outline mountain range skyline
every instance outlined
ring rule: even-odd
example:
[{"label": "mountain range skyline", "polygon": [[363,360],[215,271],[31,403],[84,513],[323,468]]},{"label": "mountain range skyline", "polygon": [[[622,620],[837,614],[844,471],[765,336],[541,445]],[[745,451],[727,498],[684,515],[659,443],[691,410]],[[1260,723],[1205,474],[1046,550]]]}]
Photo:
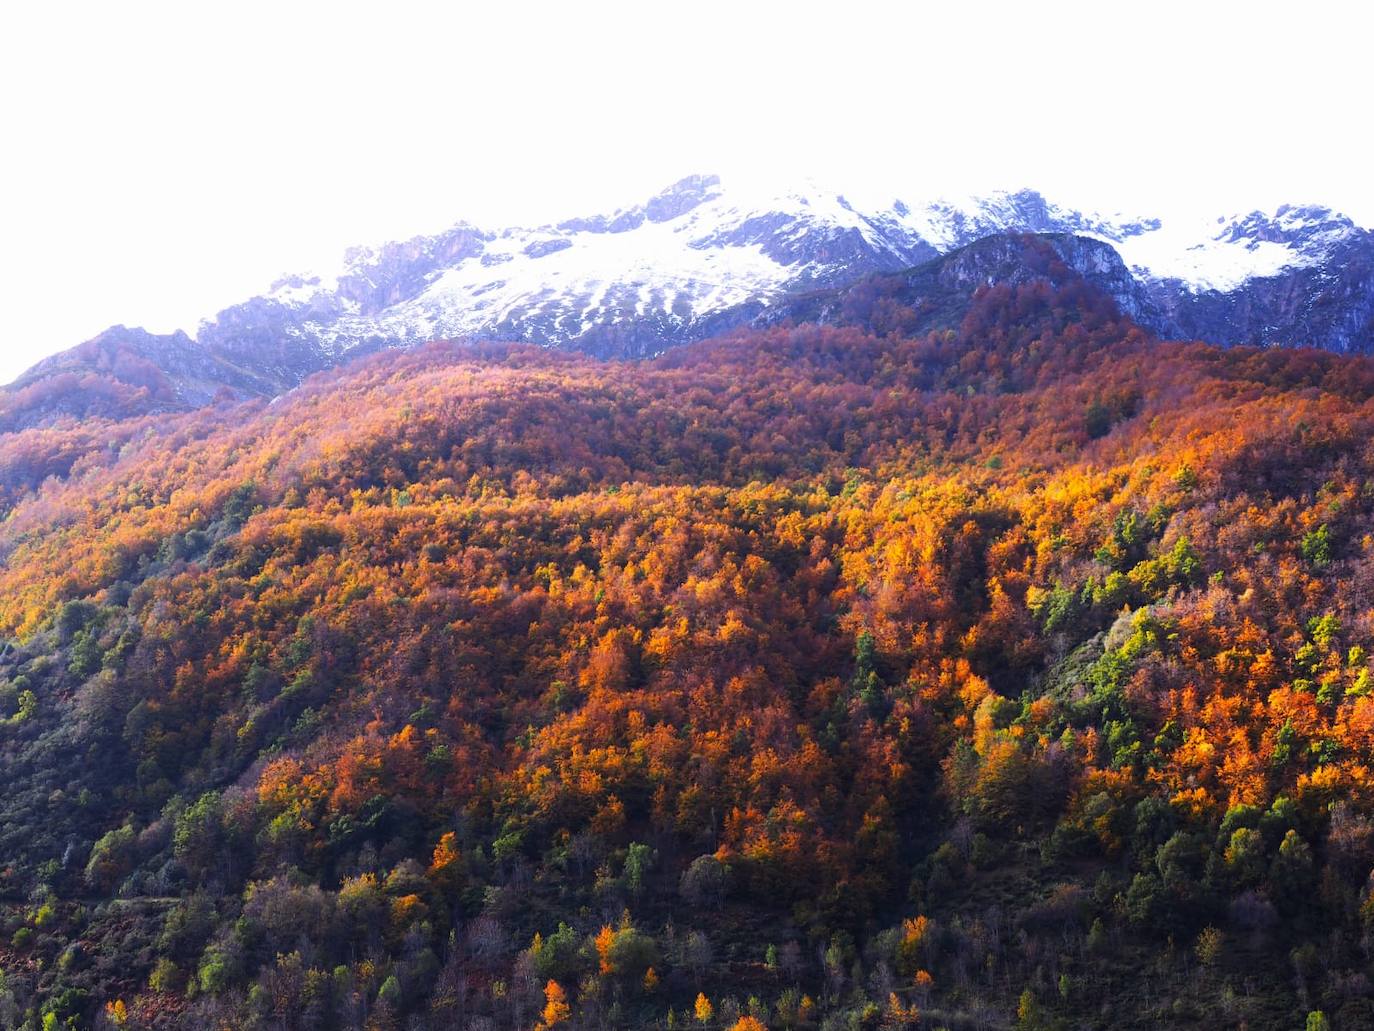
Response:
[{"label": "mountain range skyline", "polygon": [[[688,18],[618,7],[467,12],[406,3],[381,22],[363,9],[297,4],[288,12],[253,3],[216,13],[138,4],[122,11],[84,10],[75,34],[66,15],[33,7],[5,14],[0,81],[17,103],[0,131],[15,160],[0,198],[0,278],[11,301],[0,378],[117,323],[192,330],[198,320],[353,246],[432,233],[461,217],[486,226],[535,225],[613,208],[697,170],[782,178],[801,170],[850,190],[871,180],[900,180],[924,194],[1030,187],[1088,208],[1123,207],[1156,216],[1322,203],[1370,225],[1374,207],[1363,173],[1371,153],[1366,134],[1342,130],[1362,123],[1364,13],[1312,8],[1156,5],[1128,29],[1085,4],[1033,11],[1014,5],[932,13],[859,3],[842,18],[778,17],[771,10],[699,4]],[[1254,60],[1288,38],[1281,61]]]},{"label": "mountain range skyline", "polygon": [[[934,197],[870,187],[842,191],[811,176],[777,180],[700,174],[683,178],[646,199],[625,201],[602,212],[536,225],[502,227],[459,221],[436,233],[346,249],[331,266],[285,275],[194,323],[143,322],[131,344],[142,353],[159,338],[175,349],[223,351],[237,368],[265,372],[275,364],[298,370],[281,383],[338,362],[360,346],[412,346],[430,339],[497,339],[575,348],[606,356],[645,356],[746,323],[788,294],[905,269],[989,235],[1021,232],[1078,234],[1109,244],[1151,298],[1143,309],[1124,301],[1143,325],[1164,337],[1364,349],[1363,313],[1368,305],[1363,261],[1348,258],[1372,250],[1368,231],[1342,213],[1315,204],[1192,218],[1099,212],[1068,206],[1031,189]],[[1250,282],[1309,278],[1306,286],[1284,286],[1282,309],[1252,313],[1253,299],[1234,307]],[[1338,276],[1354,294],[1332,301],[1327,265],[1337,257]],[[127,332],[118,323],[91,339],[102,347]],[[14,354],[11,375],[28,368],[27,355]],[[23,382],[64,359],[43,359]],[[1336,309],[1346,328],[1330,329]],[[1319,301],[1316,317],[1300,306]],[[1206,317],[1186,313],[1211,308]]]},{"label": "mountain range skyline", "polygon": [[[541,247],[562,251],[569,231],[641,216],[645,206],[681,204],[673,195],[687,183],[710,183],[711,200],[723,190],[731,211],[773,212],[778,208],[835,205],[829,217],[849,218],[843,210],[911,222],[907,234],[934,247],[905,251],[897,244],[893,267],[919,264],[919,260],[990,233],[1010,229],[1081,229],[1116,246],[1127,266],[1160,278],[1179,278],[1188,291],[1231,290],[1253,277],[1271,275],[1296,261],[1280,242],[1262,239],[1266,232],[1311,212],[1328,214],[1339,231],[1368,228],[1370,221],[1358,222],[1339,211],[1317,205],[1278,204],[1267,210],[1236,210],[1228,214],[1174,216],[1116,210],[1109,214],[1062,205],[1059,199],[1028,188],[973,193],[898,191],[871,185],[844,190],[818,177],[797,175],[785,180],[733,175],[700,174],[687,176],[639,203],[623,203],[605,211],[536,224],[505,226],[459,219],[434,233],[351,246],[313,268],[289,270],[264,281],[255,295],[291,302],[310,298],[313,284],[336,282],[362,260],[459,231],[469,231],[490,242],[519,237],[542,258]],[[13,350],[0,357],[0,382],[10,383],[34,364],[82,341],[70,340],[36,350]],[[190,320],[151,318],[127,322],[154,333],[198,336],[233,304]],[[751,270],[721,269],[710,272],[722,279],[716,293],[738,305],[752,299],[762,287]],[[1064,216],[1054,225],[1041,225],[996,212],[998,207],[1025,196]],[[663,244],[640,242],[632,258],[648,267],[664,261]],[[568,284],[539,278],[548,262],[541,262],[526,289],[555,292]],[[485,266],[500,258],[499,245],[481,261]],[[1246,224],[1258,221],[1267,227],[1247,236]],[[491,289],[490,277],[474,285],[480,293]],[[681,213],[664,208],[659,222]],[[481,319],[475,317],[464,324],[481,328]],[[1246,247],[1223,246],[1240,240]]]}]

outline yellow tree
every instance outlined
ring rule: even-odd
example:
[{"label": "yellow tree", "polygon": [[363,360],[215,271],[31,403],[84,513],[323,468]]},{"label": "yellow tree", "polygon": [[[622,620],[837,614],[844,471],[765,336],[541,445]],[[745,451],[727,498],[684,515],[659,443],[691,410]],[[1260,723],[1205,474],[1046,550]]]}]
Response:
[{"label": "yellow tree", "polygon": [[695,1002],[694,1010],[696,1018],[700,1023],[705,1024],[711,1021],[714,1015],[714,1009],[710,1001],[703,993],[699,993]]},{"label": "yellow tree", "polygon": [[594,945],[598,956],[600,972],[604,975],[614,973],[614,966],[610,958],[611,949],[615,939],[615,933],[609,925],[604,925],[594,939]]},{"label": "yellow tree", "polygon": [[449,888],[454,888],[460,883],[463,857],[457,846],[456,835],[452,832],[446,832],[434,848],[428,874],[437,884]]},{"label": "yellow tree", "polygon": [[546,1003],[542,1013],[542,1022],[539,1026],[540,1030],[551,1028],[568,1020],[571,1015],[571,1009],[564,990],[558,982],[552,979],[547,982],[545,989]]},{"label": "yellow tree", "polygon": [[904,1028],[917,1025],[920,1021],[919,1009],[915,1006],[907,1006],[902,1003],[895,991],[889,994],[888,1007],[884,1015],[883,1022],[883,1028]]}]

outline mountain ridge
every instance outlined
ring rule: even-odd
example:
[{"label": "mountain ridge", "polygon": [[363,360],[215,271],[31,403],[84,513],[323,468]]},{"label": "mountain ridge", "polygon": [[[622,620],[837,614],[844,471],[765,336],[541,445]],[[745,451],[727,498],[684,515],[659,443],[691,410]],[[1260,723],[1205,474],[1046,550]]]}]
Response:
[{"label": "mountain ridge", "polygon": [[1282,205],[1271,215],[1256,211],[1199,226],[1087,212],[1060,206],[1032,189],[918,203],[847,195],[812,184],[796,189],[752,189],[709,175],[692,175],[641,203],[611,212],[528,228],[487,229],[462,221],[439,233],[347,252],[332,274],[297,273],[276,279],[267,291],[203,321],[194,338],[115,326],[83,345],[38,363],[4,391],[11,399],[47,380],[55,401],[34,407],[30,420],[105,411],[109,399],[57,399],[61,386],[76,388],[90,375],[131,378],[146,410],[207,404],[221,389],[236,397],[275,396],[323,369],[380,349],[412,347],[433,339],[523,341],[611,358],[643,358],[759,320],[774,321],[810,291],[847,287],[872,275],[900,274],[987,237],[1031,233],[1088,238],[1114,250],[1115,259],[1099,257],[1099,274],[1114,278],[1107,289],[1136,321],[1160,338],[1363,352],[1374,349],[1374,234],[1321,205]]}]

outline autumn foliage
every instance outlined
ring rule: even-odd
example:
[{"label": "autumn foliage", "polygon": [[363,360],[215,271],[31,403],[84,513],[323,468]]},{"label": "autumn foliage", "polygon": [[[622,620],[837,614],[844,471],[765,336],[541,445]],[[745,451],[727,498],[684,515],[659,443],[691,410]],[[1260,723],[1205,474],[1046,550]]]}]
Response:
[{"label": "autumn foliage", "polygon": [[[671,1006],[680,1025],[799,1027],[868,1005],[882,1026],[918,1026],[923,1009],[982,1005],[1091,1014],[1118,989],[1104,951],[1138,949],[1181,971],[1204,929],[1227,928],[1200,976],[1225,979],[1232,940],[1329,1009],[1372,1014],[1362,943],[1374,926],[1374,669],[1374,363],[1305,351],[1268,352],[1152,342],[1083,285],[985,288],[958,330],[921,335],[877,292],[865,324],[745,332],[641,364],[609,364],[527,348],[431,346],[320,376],[278,402],[110,422],[98,441],[87,424],[56,422],[0,441],[6,515],[0,530],[0,764],[15,801],[0,833],[20,947],[50,950],[6,991],[67,1000],[60,1016],[120,1012],[119,1024],[310,1026],[659,1026]],[[56,964],[68,944],[112,948],[135,903],[79,908],[146,898],[142,949],[107,965]]]}]

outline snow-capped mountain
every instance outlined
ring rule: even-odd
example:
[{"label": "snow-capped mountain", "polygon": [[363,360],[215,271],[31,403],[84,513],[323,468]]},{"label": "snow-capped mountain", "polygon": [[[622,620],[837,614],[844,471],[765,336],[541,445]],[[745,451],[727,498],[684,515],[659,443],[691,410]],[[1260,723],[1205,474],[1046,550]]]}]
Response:
[{"label": "snow-capped mountain", "polygon": [[1335,246],[1360,231],[1351,220],[1326,208],[1283,205],[1272,215],[1258,211],[1230,217],[1157,223],[1152,231],[1121,239],[1089,230],[1085,234],[1112,241],[1130,267],[1144,280],[1171,280],[1193,294],[1208,291],[1228,292],[1253,279],[1276,275],[1287,269],[1312,266],[1324,260]]},{"label": "snow-capped mountain", "polygon": [[1081,212],[1027,190],[941,199],[849,196],[810,182],[786,191],[693,175],[640,205],[603,215],[532,228],[492,229],[460,224],[441,234],[349,253],[341,267],[328,275],[294,276],[278,281],[266,295],[224,312],[200,328],[199,341],[234,353],[246,347],[257,355],[267,340],[311,356],[310,364],[331,364],[353,349],[414,344],[436,338],[492,338],[582,349],[606,356],[643,356],[701,337],[763,309],[799,289],[843,283],[870,272],[901,270],[991,234],[1010,232],[1073,233],[1110,242],[1149,291],[1162,314],[1152,329],[1166,336],[1199,335],[1222,342],[1305,342],[1343,349],[1367,347],[1352,334],[1311,325],[1289,326],[1280,311],[1262,325],[1217,323],[1217,295],[1230,296],[1250,283],[1322,267],[1353,240],[1369,248],[1372,236],[1338,213],[1319,207],[1288,207],[1195,223]]},{"label": "snow-capped mountain", "polygon": [[758,310],[799,289],[842,282],[866,273],[907,268],[988,234],[1009,231],[1083,232],[1118,241],[1154,230],[1158,223],[1102,219],[1055,207],[1031,191],[916,205],[898,200],[861,207],[840,194],[813,186],[777,192],[729,188],[713,175],[686,178],[642,205],[601,216],[534,228],[486,230],[462,223],[441,235],[349,253],[342,268],[329,275],[294,276],[278,281],[265,296],[223,313],[200,330],[200,341],[231,349],[243,341],[256,349],[263,324],[328,361],[360,347],[407,345],[437,338],[493,338],[574,347],[610,356],[644,356],[717,330],[723,314]]},{"label": "snow-capped mountain", "polygon": [[1272,214],[1261,212],[1221,219],[1192,234],[1176,229],[1178,245],[1163,231],[1157,238],[1123,242],[1118,246],[1158,306],[1160,318],[1151,328],[1165,337],[1265,346],[1309,346],[1344,352],[1374,353],[1374,232],[1356,225],[1351,219],[1322,206],[1281,206]]},{"label": "snow-capped mountain", "polygon": [[520,340],[612,357],[642,357],[760,319],[800,292],[850,283],[869,273],[902,271],[998,233],[1068,234],[1109,244],[1122,260],[1093,249],[1091,263],[1126,312],[1160,337],[1271,345],[1310,345],[1336,350],[1374,351],[1374,234],[1326,207],[1287,207],[1196,222],[1091,213],[1055,203],[1030,190],[938,199],[840,192],[808,182],[786,190],[693,175],[642,203],[607,214],[534,227],[496,228],[460,223],[433,236],[349,251],[335,270],[283,277],[267,291],[202,323],[193,339],[179,334],[162,337],[116,327],[79,348],[41,363],[9,388],[24,390],[51,376],[147,367],[166,373],[149,395],[168,405],[195,406],[222,389],[241,395],[277,393],[355,354],[438,339]]}]

